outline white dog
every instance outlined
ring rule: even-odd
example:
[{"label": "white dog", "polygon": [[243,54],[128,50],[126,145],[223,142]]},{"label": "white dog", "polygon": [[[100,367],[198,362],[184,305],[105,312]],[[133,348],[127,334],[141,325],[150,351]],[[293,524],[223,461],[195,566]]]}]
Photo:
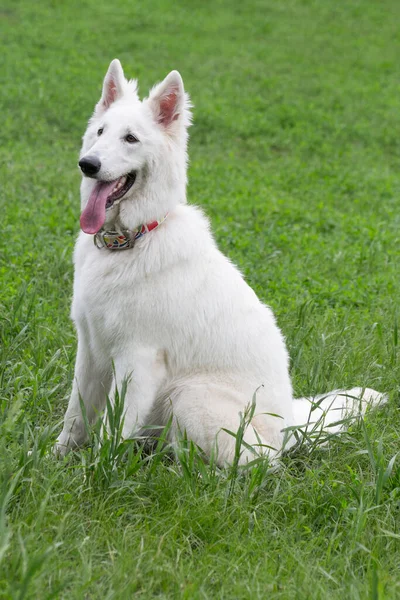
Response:
[{"label": "white dog", "polygon": [[[311,404],[305,400],[293,400],[288,355],[283,337],[269,308],[260,301],[234,265],[218,249],[210,231],[209,222],[200,209],[186,204],[187,162],[187,129],[190,123],[190,104],[179,73],[174,71],[152,89],[147,99],[139,101],[135,81],[126,81],[119,60],[113,60],[105,77],[102,94],[84,137],[79,164],[83,174],[81,189],[81,229],[74,254],[75,276],[72,316],[78,332],[78,346],[73,390],[55,451],[61,454],[85,442],[87,434],[81,412],[80,397],[84,404],[88,420],[93,422],[104,409],[107,395],[130,377],[124,407],[123,438],[134,436],[148,426],[164,426],[173,414],[170,434],[172,442],[182,431],[209,455],[215,451],[219,465],[233,462],[236,439],[225,430],[236,432],[243,413],[256,392],[256,409],[244,436],[241,462],[251,461],[255,453],[267,452],[272,460],[282,449],[285,428],[307,423]],[[372,390],[355,389],[345,393],[334,392],[319,405],[329,423],[340,419],[345,411],[357,404],[352,397],[363,397],[364,405],[378,402],[381,396]]]}]

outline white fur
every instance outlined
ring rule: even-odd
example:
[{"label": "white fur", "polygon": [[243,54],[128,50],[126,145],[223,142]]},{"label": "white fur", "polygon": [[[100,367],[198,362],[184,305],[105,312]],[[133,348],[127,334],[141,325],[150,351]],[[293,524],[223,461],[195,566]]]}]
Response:
[{"label": "white fur", "polygon": [[[107,211],[106,225],[130,229],[170,214],[160,227],[139,239],[133,249],[114,252],[94,247],[92,234],[79,233],[74,255],[75,275],[72,315],[78,334],[78,347],[73,390],[56,450],[61,454],[85,441],[86,433],[81,413],[79,395],[83,400],[89,420],[94,421],[104,408],[106,395],[130,376],[125,403],[123,437],[135,435],[146,426],[164,426],[172,412],[174,416],[170,435],[173,440],[182,430],[209,455],[217,448],[219,464],[232,462],[236,440],[222,429],[237,431],[243,412],[256,391],[256,411],[243,439],[261,452],[260,442],[268,448],[271,459],[281,451],[285,427],[308,422],[310,404],[303,400],[293,400],[287,348],[271,310],[260,301],[234,265],[218,249],[210,231],[209,222],[200,209],[186,204],[187,127],[190,123],[189,103],[180,75],[174,71],[141,102],[137,95],[136,84],[125,80],[119,61],[113,61],[105,78],[102,96],[84,136],[81,157],[95,154],[102,162],[99,179],[112,180],[134,170],[138,173],[135,184],[119,204]],[[339,420],[346,409],[346,398],[335,393],[323,406],[341,410],[329,411],[330,419]],[[82,210],[96,181],[83,176],[81,190]],[[141,141],[131,146],[122,140],[127,128]],[[254,456],[244,447],[241,459],[242,463]],[[376,401],[380,395],[367,390],[368,399]],[[358,398],[363,390],[351,390]],[[98,128],[103,128],[103,135],[97,136]]]}]

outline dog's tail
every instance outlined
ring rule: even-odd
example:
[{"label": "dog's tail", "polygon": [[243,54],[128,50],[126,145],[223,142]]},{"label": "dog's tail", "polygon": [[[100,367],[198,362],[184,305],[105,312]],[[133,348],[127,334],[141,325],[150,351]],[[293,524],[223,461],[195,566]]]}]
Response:
[{"label": "dog's tail", "polygon": [[287,440],[284,449],[288,449],[300,441],[312,442],[316,440],[321,442],[345,429],[355,419],[365,414],[370,408],[382,405],[388,400],[386,395],[369,388],[353,388],[349,390],[337,390],[314,397],[308,397],[293,400],[293,412],[294,422],[292,427],[287,428]]}]

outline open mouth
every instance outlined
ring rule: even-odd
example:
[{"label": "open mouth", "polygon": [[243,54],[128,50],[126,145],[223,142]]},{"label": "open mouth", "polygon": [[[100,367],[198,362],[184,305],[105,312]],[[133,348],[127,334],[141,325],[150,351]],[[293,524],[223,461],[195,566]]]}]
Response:
[{"label": "open mouth", "polygon": [[127,193],[134,183],[136,178],[136,172],[132,172],[119,178],[119,179],[115,181],[115,185],[111,192],[107,197],[106,201],[105,208],[108,209],[112,207],[116,201],[120,199]]},{"label": "open mouth", "polygon": [[106,219],[106,211],[111,208],[114,204],[125,196],[135,182],[136,176],[136,171],[123,176],[116,180],[107,182],[97,180],[84,209],[81,215],[80,222],[82,230],[87,233],[92,234],[97,233],[102,227]]}]

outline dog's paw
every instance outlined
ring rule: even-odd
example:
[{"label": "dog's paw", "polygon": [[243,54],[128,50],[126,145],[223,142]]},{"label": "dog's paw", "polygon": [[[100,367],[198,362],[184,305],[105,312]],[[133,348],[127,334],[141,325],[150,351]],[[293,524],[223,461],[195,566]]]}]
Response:
[{"label": "dog's paw", "polygon": [[56,441],[52,449],[52,453],[55,457],[60,459],[66,456],[66,454],[70,451],[71,445],[71,441],[70,436],[62,432]]}]

